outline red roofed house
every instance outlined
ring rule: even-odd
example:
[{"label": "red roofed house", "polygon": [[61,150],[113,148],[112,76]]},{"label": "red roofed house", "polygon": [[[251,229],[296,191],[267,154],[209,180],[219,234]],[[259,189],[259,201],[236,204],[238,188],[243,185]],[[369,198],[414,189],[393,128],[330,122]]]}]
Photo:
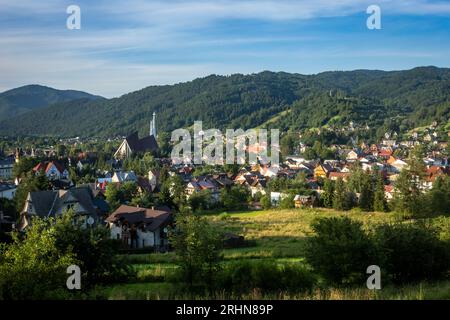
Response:
[{"label": "red roofed house", "polygon": [[385,159],[386,160],[387,160],[391,157],[393,153],[392,150],[390,150],[382,149],[382,150],[378,152],[378,156]]},{"label": "red roofed house", "polygon": [[69,172],[62,165],[55,161],[51,161],[49,162],[42,162],[37,165],[33,168],[33,173],[34,171],[37,175],[38,174],[42,171],[44,172],[47,177],[50,181],[66,179],[70,178],[69,177]]},{"label": "red roofed house", "polygon": [[394,186],[392,185],[385,185],[384,188],[385,197],[387,201],[389,201],[393,199],[394,195]]},{"label": "red roofed house", "polygon": [[431,189],[434,183],[438,177],[442,177],[446,175],[450,175],[450,171],[446,168],[445,168],[438,166],[431,166],[426,170],[425,180],[423,183],[423,187],[426,189]]}]

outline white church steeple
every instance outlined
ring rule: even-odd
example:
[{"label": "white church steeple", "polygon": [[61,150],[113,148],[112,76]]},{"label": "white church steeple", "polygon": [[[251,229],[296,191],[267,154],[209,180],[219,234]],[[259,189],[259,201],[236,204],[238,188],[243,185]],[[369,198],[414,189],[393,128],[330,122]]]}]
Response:
[{"label": "white church steeple", "polygon": [[150,136],[152,136],[152,134],[155,138],[157,137],[156,126],[156,112],[153,112],[153,117],[151,121],[150,122]]}]

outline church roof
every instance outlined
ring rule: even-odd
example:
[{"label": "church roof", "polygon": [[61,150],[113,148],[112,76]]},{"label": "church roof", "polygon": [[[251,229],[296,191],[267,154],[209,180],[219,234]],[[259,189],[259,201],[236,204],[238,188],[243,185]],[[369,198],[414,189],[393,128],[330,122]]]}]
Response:
[{"label": "church roof", "polygon": [[126,138],[128,145],[133,153],[142,153],[152,151],[154,151],[158,149],[158,145],[156,140],[154,136],[153,135],[145,137],[139,140],[138,133],[134,132]]}]

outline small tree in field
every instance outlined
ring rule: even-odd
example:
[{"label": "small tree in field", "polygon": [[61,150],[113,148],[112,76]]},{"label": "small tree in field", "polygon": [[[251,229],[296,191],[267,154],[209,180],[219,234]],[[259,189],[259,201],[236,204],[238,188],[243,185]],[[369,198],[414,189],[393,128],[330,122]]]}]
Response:
[{"label": "small tree in field", "polygon": [[262,208],[267,210],[268,208],[269,210],[272,206],[271,200],[269,195],[266,195],[262,196],[260,201]]},{"label": "small tree in field", "polygon": [[183,282],[187,285],[190,292],[193,292],[195,287],[207,287],[212,293],[214,285],[214,281],[221,259],[222,240],[219,232],[213,228],[207,220],[203,217],[192,214],[188,212],[179,214],[176,220],[176,227],[171,232],[170,236],[171,242],[175,250],[181,270],[180,276]]},{"label": "small tree in field", "polygon": [[352,205],[352,200],[348,191],[347,190],[345,183],[342,178],[339,177],[336,182],[335,186],[335,190],[333,200],[333,208],[336,210],[350,210]]},{"label": "small tree in field", "polygon": [[333,206],[334,187],[334,183],[333,181],[329,179],[325,179],[324,184],[324,191],[321,196],[324,208],[332,208]]},{"label": "small tree in field", "polygon": [[344,217],[342,218],[325,218],[316,220],[311,224],[316,236],[309,239],[307,245],[306,257],[308,261],[318,273],[322,275],[329,283],[338,285],[347,284],[362,283],[365,276],[366,268],[378,261],[375,245],[371,239],[365,232],[362,227],[362,223]]},{"label": "small tree in field", "polygon": [[373,192],[372,179],[371,175],[366,172],[363,171],[362,175],[361,173],[360,189],[359,206],[362,210],[367,211],[371,211],[373,208],[373,196],[374,198]]},{"label": "small tree in field", "polygon": [[374,196],[373,202],[374,200],[373,207],[374,211],[383,212],[385,212],[387,208],[387,201],[386,201],[384,188],[383,177],[381,174],[378,174],[376,178],[376,182]]}]

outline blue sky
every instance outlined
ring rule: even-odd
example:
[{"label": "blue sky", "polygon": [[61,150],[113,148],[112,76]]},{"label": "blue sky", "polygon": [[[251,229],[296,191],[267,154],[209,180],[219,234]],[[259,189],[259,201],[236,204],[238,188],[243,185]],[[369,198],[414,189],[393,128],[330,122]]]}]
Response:
[{"label": "blue sky", "polygon": [[[86,1],[44,0],[36,1],[14,0],[0,0],[0,91],[32,83],[47,85],[61,89],[78,89],[112,98],[151,85],[178,83],[211,74],[255,73],[265,70],[310,74],[333,70],[371,69],[398,70],[427,65],[450,67],[450,1],[432,0],[346,0],[335,1],[315,0],[189,0],[156,1],[132,0]],[[370,30],[366,27],[367,7],[372,4],[379,5],[382,13],[382,30]],[[66,25],[66,7],[76,3],[81,9],[81,30],[67,30]]]}]

